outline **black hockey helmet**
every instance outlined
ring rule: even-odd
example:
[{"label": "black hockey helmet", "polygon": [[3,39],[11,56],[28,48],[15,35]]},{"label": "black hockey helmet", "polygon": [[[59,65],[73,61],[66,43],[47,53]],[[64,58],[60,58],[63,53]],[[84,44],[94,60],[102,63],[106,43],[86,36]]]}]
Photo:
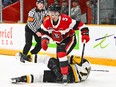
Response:
[{"label": "black hockey helmet", "polygon": [[62,2],[68,2],[66,0],[62,0]]},{"label": "black hockey helmet", "polygon": [[74,0],[71,2],[74,2],[78,3],[78,0]]},{"label": "black hockey helmet", "polygon": [[61,11],[61,6],[57,4],[52,4],[48,7],[48,11],[52,11],[59,12]]},{"label": "black hockey helmet", "polygon": [[36,0],[37,3],[43,3],[44,5],[44,0]]}]

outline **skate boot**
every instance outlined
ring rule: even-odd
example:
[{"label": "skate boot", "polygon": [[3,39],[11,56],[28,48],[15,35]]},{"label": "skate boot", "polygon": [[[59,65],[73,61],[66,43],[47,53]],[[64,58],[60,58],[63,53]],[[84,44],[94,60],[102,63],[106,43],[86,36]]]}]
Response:
[{"label": "skate boot", "polygon": [[25,61],[26,61],[30,62],[31,60],[31,59],[30,55],[26,55],[20,52],[16,54],[17,55],[15,56],[20,58],[20,62],[25,63]]},{"label": "skate boot", "polygon": [[21,77],[16,77],[18,78],[11,78],[12,83],[15,84],[22,82],[21,81]]},{"label": "skate boot", "polygon": [[25,82],[26,84],[27,80],[27,77],[25,76],[20,76],[22,77],[11,78],[11,82],[14,84],[19,84],[17,83]]},{"label": "skate boot", "polygon": [[62,83],[70,83],[71,82],[70,79],[69,75],[63,75],[62,79]]},{"label": "skate boot", "polygon": [[63,75],[62,79],[62,83],[67,83],[68,82],[67,79],[67,75]]}]

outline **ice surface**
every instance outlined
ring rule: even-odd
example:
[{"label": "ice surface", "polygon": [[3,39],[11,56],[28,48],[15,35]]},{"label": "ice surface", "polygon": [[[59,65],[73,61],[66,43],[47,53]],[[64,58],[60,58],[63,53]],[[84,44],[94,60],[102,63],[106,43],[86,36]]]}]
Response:
[{"label": "ice surface", "polygon": [[42,73],[44,69],[49,69],[46,67],[47,66],[41,63],[39,64],[28,63],[24,64],[19,62],[20,61],[13,56],[0,55],[0,87],[116,87],[116,67],[105,66],[95,65],[92,64],[91,67],[92,65],[92,70],[107,70],[110,72],[100,71],[91,71],[91,72],[87,80],[83,82],[79,83],[73,83],[65,85],[64,84],[48,83],[35,83],[25,84],[27,83],[19,84],[11,84],[11,80],[9,80],[13,77],[21,76],[22,75],[34,73],[34,74],[38,73]]}]

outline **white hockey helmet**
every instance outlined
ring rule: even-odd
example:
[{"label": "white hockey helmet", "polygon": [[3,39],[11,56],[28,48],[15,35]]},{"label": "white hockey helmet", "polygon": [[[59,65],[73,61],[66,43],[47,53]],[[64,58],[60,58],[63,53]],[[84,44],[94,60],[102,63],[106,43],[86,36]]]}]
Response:
[{"label": "white hockey helmet", "polygon": [[82,66],[78,65],[78,71],[81,78],[81,81],[83,81],[87,79],[90,73],[91,69],[91,67],[89,61],[85,59],[83,59],[83,63]]}]

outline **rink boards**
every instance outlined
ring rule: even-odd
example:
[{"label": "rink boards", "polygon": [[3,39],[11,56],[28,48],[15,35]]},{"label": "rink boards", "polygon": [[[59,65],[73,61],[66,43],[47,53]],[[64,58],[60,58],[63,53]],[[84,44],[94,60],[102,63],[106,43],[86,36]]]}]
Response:
[{"label": "rink boards", "polygon": [[[91,63],[96,64],[105,65],[116,66],[116,53],[115,55],[116,49],[116,26],[106,25],[105,26],[101,25],[97,26],[98,25],[88,25],[90,32],[89,32],[91,40],[85,45],[85,58],[87,58]],[[0,24],[0,54],[15,55],[17,52],[22,51],[23,47],[25,43],[25,34],[24,30],[25,24]],[[77,38],[77,42],[78,42],[75,48],[71,54],[79,56],[81,56],[82,51],[82,47],[80,31],[77,31],[76,34]],[[55,56],[56,51],[55,46],[56,46],[54,42],[51,40],[49,45],[49,49],[45,52],[46,51],[41,50],[40,54],[47,54],[51,56]],[[33,38],[33,47],[36,44]]]}]

